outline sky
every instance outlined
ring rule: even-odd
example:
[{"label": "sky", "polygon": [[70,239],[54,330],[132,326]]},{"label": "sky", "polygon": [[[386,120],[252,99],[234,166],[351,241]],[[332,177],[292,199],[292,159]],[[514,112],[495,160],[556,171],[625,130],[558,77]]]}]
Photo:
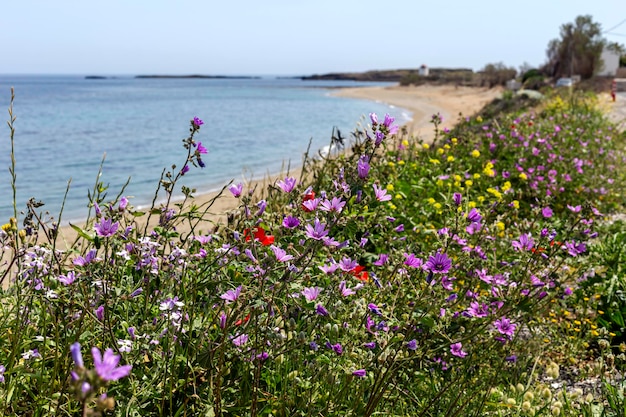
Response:
[{"label": "sky", "polygon": [[551,39],[558,38],[560,25],[573,21],[579,15],[589,15],[606,30],[618,26],[604,35],[607,40],[626,44],[626,7],[623,0],[526,0],[522,1],[490,0],[378,0],[225,0],[3,0],[0,9],[0,74],[82,74],[86,75],[191,74],[224,75],[302,75],[387,69],[416,68],[423,64],[433,67],[482,69],[487,63],[501,63],[517,68],[524,64],[536,67],[546,62],[546,47]]}]

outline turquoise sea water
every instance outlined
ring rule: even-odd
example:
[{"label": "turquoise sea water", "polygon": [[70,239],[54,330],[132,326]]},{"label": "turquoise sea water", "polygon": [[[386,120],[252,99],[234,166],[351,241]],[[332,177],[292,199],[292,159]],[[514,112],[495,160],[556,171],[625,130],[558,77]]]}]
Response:
[{"label": "turquoise sea water", "polygon": [[[0,75],[0,106],[7,121],[11,87],[16,88],[14,105],[18,210],[23,210],[30,196],[43,201],[47,210],[57,217],[69,179],[71,183],[62,223],[87,217],[87,192],[93,188],[102,158],[106,154],[101,181],[109,185],[109,196],[113,198],[130,176],[131,182],[125,193],[136,208],[150,203],[163,169],[175,164],[181,168],[186,154],[181,142],[188,134],[189,122],[195,115],[205,121],[197,139],[210,151],[203,159],[207,165],[205,169],[194,168],[185,176],[183,184],[203,192],[214,191],[230,181],[278,172],[286,160],[298,166],[311,138],[314,151],[328,145],[333,127],[338,127],[346,137],[369,112],[390,113],[401,122],[410,116],[405,112],[381,103],[330,96],[331,88],[372,84],[350,82],[317,82],[269,77],[258,79],[136,79],[132,77],[118,77],[101,80],[88,80],[81,76],[16,76]],[[9,128],[3,123],[0,135],[0,224],[13,214],[9,169],[10,163]]]}]

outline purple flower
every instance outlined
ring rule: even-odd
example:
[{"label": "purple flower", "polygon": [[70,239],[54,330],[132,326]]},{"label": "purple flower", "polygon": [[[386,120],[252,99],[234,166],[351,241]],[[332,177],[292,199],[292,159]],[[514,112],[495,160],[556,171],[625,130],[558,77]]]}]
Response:
[{"label": "purple flower", "polygon": [[376,342],[367,342],[363,344],[364,347],[368,349],[375,349],[376,347]]},{"label": "purple flower", "polygon": [[292,216],[288,216],[283,219],[282,225],[286,228],[291,229],[298,227],[300,224],[300,222],[298,218]]},{"label": "purple flower", "polygon": [[248,342],[249,338],[250,337],[246,334],[242,334],[232,339],[232,342],[235,346],[240,347],[244,345]]},{"label": "purple flower", "polygon": [[339,265],[333,261],[330,265],[325,265],[319,266],[319,269],[326,274],[329,275],[335,272],[339,267]]},{"label": "purple flower", "polygon": [[451,261],[445,253],[437,253],[429,258],[425,265],[426,269],[433,273],[439,273],[443,274],[448,273],[451,267]]},{"label": "purple flower", "polygon": [[287,177],[283,180],[279,180],[277,183],[278,187],[281,188],[282,191],[286,193],[290,193],[295,187],[297,182],[296,178],[292,177]]},{"label": "purple flower", "polygon": [[125,211],[126,208],[129,202],[129,201],[126,197],[122,197],[119,201],[119,203],[118,210],[121,212]]},{"label": "purple flower", "polygon": [[95,314],[98,320],[102,322],[103,320],[104,322],[104,305],[101,305],[95,310]]},{"label": "purple flower", "polygon": [[70,346],[70,350],[71,356],[74,362],[77,367],[84,367],[84,365],[81,351],[81,347],[79,343],[75,342]]},{"label": "purple flower", "polygon": [[227,304],[231,303],[236,301],[240,295],[242,288],[241,284],[234,290],[229,290],[224,293],[224,294],[220,295],[220,298],[226,301]]},{"label": "purple flower", "polygon": [[266,208],[267,204],[267,201],[263,199],[256,204],[259,210],[257,211],[256,216],[261,216],[264,212]]},{"label": "purple flower", "polygon": [[338,264],[340,269],[345,272],[349,272],[351,271],[358,266],[358,262],[349,258],[350,257],[345,257],[340,260]]},{"label": "purple flower", "polygon": [[341,293],[342,296],[345,297],[352,295],[353,295],[356,293],[353,289],[346,287],[346,281],[341,281],[339,285],[339,289]]},{"label": "purple flower", "polygon": [[198,117],[194,117],[192,121],[193,126],[197,129],[202,125],[205,123],[200,119]]},{"label": "purple flower", "polygon": [[234,197],[238,198],[241,196],[243,188],[243,184],[242,183],[236,184],[238,185],[233,184],[229,187],[229,191],[231,192]]},{"label": "purple flower", "polygon": [[378,123],[378,118],[376,113],[370,113],[369,115],[371,122],[373,125],[377,125]]},{"label": "purple flower", "polygon": [[320,223],[319,219],[316,218],[313,226],[309,224],[305,225],[305,233],[307,237],[317,240],[320,240],[329,234],[325,224]]},{"label": "purple flower", "polygon": [[112,219],[103,219],[100,223],[96,223],[94,226],[97,235],[101,237],[107,237],[111,236],[115,234],[119,227],[119,222],[112,223]]},{"label": "purple flower", "polygon": [[415,257],[414,253],[408,254],[409,253],[405,253],[402,255],[406,258],[405,259],[404,265],[406,265],[413,268],[418,268],[422,267],[423,263],[423,260],[419,258]]},{"label": "purple flower", "polygon": [[317,304],[316,309],[316,313],[319,315],[324,316],[328,316],[329,314],[329,312],[324,308],[322,304]]},{"label": "purple flower", "polygon": [[120,379],[129,375],[132,368],[131,364],[118,367],[121,357],[113,352],[113,350],[109,348],[105,350],[103,357],[100,351],[97,347],[93,347],[91,350],[94,361],[94,368],[102,380],[107,381],[115,381]]},{"label": "purple flower", "polygon": [[206,147],[203,146],[201,142],[198,142],[197,145],[196,150],[198,153],[199,154],[206,154],[208,152],[206,148]]},{"label": "purple flower", "polygon": [[373,265],[379,266],[383,266],[387,261],[389,256],[386,254],[379,254],[379,258],[374,262],[373,261]]},{"label": "purple flower", "polygon": [[454,193],[453,196],[453,201],[456,206],[459,206],[461,203],[462,199],[462,195],[459,193]]},{"label": "purple flower", "polygon": [[377,186],[377,184],[373,184],[375,195],[376,200],[381,201],[379,202],[388,201],[392,199],[391,195],[388,195],[386,189],[382,189]]},{"label": "purple flower", "polygon": [[462,344],[463,343],[460,342],[450,345],[450,351],[452,355],[463,358],[463,357],[467,356],[467,352],[463,351],[462,348]]},{"label": "purple flower", "polygon": [[180,174],[181,176],[186,174],[190,169],[189,165],[185,164],[181,170]]},{"label": "purple flower", "polygon": [[330,347],[337,355],[341,355],[343,352],[343,348],[341,344],[339,343],[337,343],[333,345],[330,345]]},{"label": "purple flower", "polygon": [[316,210],[318,206],[320,201],[319,198],[314,198],[307,200],[303,201],[302,206],[307,212],[312,212]]},{"label": "purple flower", "polygon": [[534,246],[534,241],[530,235],[528,234],[522,234],[519,239],[518,241],[514,241],[512,242],[512,246],[518,251],[531,250]]},{"label": "purple flower", "polygon": [[369,173],[370,167],[369,163],[369,159],[366,155],[362,155],[359,159],[357,163],[357,171],[359,178],[364,179],[366,179]]},{"label": "purple flower", "polygon": [[74,271],[70,271],[65,275],[60,275],[57,280],[66,286],[72,285],[71,284],[75,281],[76,277]]},{"label": "purple flower", "polygon": [[368,309],[372,312],[377,315],[382,316],[382,313],[380,309],[377,305],[373,303],[369,303],[368,305]]},{"label": "purple flower", "polygon": [[467,220],[471,222],[480,222],[482,218],[481,214],[480,213],[477,209],[473,208],[472,208],[468,214],[467,216]]},{"label": "purple flower", "polygon": [[352,376],[353,375],[356,377],[362,378],[366,376],[366,370],[364,369],[360,369],[352,372]]},{"label": "purple flower", "polygon": [[327,199],[322,202],[321,201],[321,205],[320,209],[324,211],[329,211],[327,212],[334,211],[340,213],[345,205],[346,203],[347,202],[341,200],[341,198],[335,197],[333,197],[331,201]]},{"label": "purple flower", "polygon": [[270,247],[274,254],[276,258],[279,262],[286,262],[294,258],[293,255],[288,255],[285,250],[281,248],[274,245],[271,245]]},{"label": "purple flower", "polygon": [[5,374],[6,368],[4,365],[0,365],[0,383],[4,383],[5,381],[4,372]]},{"label": "purple flower", "polygon": [[506,317],[502,317],[494,322],[494,327],[502,334],[511,338],[512,338],[515,332],[517,326],[508,319]]},{"label": "purple flower", "polygon": [[305,298],[308,302],[313,301],[316,299],[322,290],[322,288],[318,287],[305,287],[301,292],[301,293]]},{"label": "purple flower", "polygon": [[411,341],[407,342],[406,347],[410,350],[416,350],[417,348],[417,343],[416,339],[412,339]]},{"label": "purple flower", "polygon": [[396,125],[397,126],[392,126],[392,125],[395,120],[396,119],[388,114],[385,114],[385,117],[383,123],[389,130],[389,135],[393,135],[398,132],[399,127]]},{"label": "purple flower", "polygon": [[553,213],[552,209],[548,206],[549,207],[544,207],[542,210],[542,215],[544,218],[548,218],[552,217]]}]

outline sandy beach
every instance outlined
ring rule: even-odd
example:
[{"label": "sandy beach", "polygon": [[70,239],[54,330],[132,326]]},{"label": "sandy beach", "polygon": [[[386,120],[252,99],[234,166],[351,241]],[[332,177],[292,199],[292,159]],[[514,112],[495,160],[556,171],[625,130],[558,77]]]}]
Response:
[{"label": "sandy beach", "polygon": [[[434,135],[430,121],[433,114],[439,113],[444,117],[442,127],[452,127],[458,119],[460,113],[464,116],[469,116],[480,110],[487,103],[501,95],[501,89],[493,89],[447,86],[430,86],[426,85],[417,87],[411,86],[371,87],[338,89],[332,93],[337,96],[361,99],[381,102],[408,110],[412,113],[412,119],[407,125],[409,132],[426,140],[432,139]],[[234,198],[227,190],[221,197],[215,200],[208,211],[210,219],[214,222],[219,223],[225,222],[229,211],[237,207],[238,199]],[[60,228],[60,245],[70,247],[76,237],[76,233],[70,226]],[[244,193],[255,187],[260,188],[278,179],[266,176],[262,179],[252,181],[248,184],[244,184]],[[203,205],[215,198],[216,193],[195,196],[194,203],[199,206]],[[213,225],[202,225],[196,229],[206,234],[212,229]],[[299,168],[291,169],[290,175],[299,178],[300,174]],[[179,232],[185,233],[190,230],[183,230],[179,228]],[[394,115],[399,120],[399,115]]]}]

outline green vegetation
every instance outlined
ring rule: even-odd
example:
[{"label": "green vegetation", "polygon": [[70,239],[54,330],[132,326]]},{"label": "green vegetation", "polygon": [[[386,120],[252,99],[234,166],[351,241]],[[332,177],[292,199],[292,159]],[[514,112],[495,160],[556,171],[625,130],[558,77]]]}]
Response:
[{"label": "green vegetation", "polygon": [[12,219],[2,227],[3,275],[12,284],[0,293],[0,415],[239,416],[534,416],[622,416],[625,406],[622,381],[617,378],[625,363],[624,231],[625,136],[605,119],[592,96],[575,93],[566,97],[552,96],[541,103],[509,95],[476,115],[461,119],[454,131],[441,130],[439,115],[432,116],[436,137],[432,145],[398,131],[391,118],[371,115],[367,130],[355,131],[347,145],[349,152],[304,160],[304,178],[287,177],[251,194],[239,183],[227,188],[241,202],[228,223],[216,226],[208,220],[212,205],[196,205],[189,189],[183,202],[169,203],[191,165],[202,165],[205,150],[196,139],[204,134],[200,118],[191,121],[181,170],[166,171],[156,193],[165,203],[143,214],[121,192],[109,198],[107,187],[99,182],[90,197],[94,210],[71,249],[63,252],[47,219],[32,205],[26,219]]}]

